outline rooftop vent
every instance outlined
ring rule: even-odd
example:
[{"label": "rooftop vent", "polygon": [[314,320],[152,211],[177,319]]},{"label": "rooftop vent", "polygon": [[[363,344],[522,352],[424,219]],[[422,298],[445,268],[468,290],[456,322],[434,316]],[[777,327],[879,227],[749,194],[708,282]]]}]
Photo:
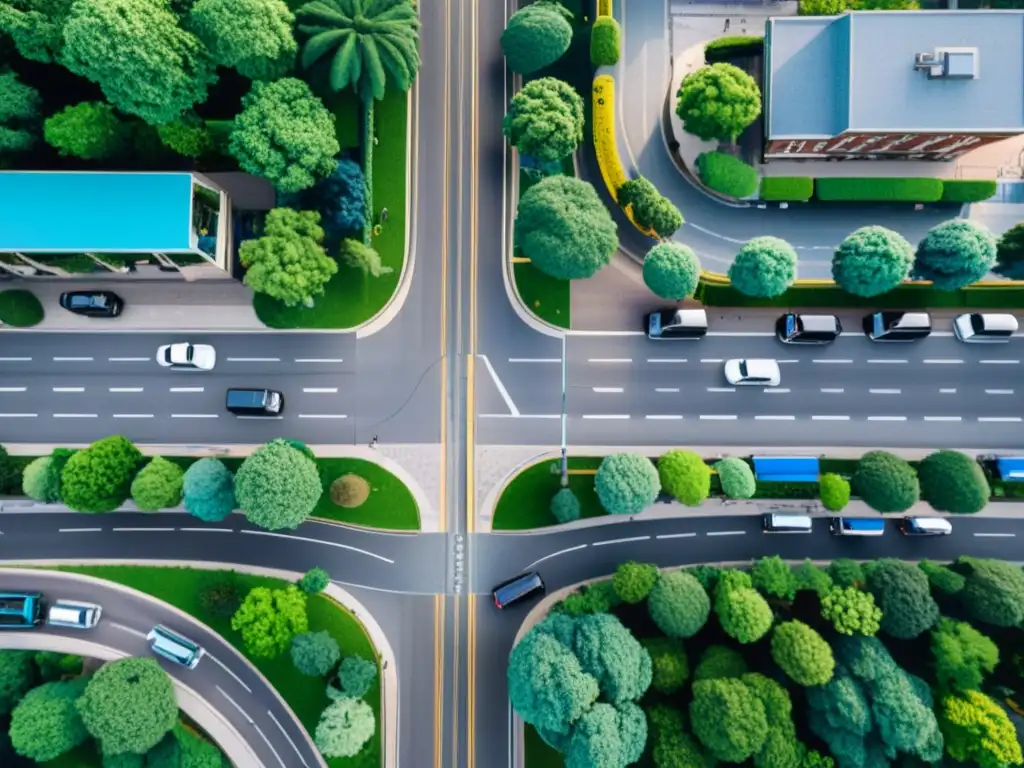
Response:
[{"label": "rooftop vent", "polygon": [[927,71],[929,79],[941,78],[946,79],[979,79],[979,62],[978,49],[973,47],[966,47],[954,48],[947,48],[937,48],[933,53],[921,53],[915,54],[914,69]]}]

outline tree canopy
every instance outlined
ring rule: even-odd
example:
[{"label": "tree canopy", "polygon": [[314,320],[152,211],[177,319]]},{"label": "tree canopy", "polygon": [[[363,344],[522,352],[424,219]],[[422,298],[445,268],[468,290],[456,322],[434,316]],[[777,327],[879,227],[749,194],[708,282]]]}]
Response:
[{"label": "tree canopy", "polygon": [[741,763],[752,757],[760,751],[767,736],[768,726],[764,705],[748,686],[738,679],[720,678],[695,681],[692,687],[693,696],[689,708],[692,730],[700,741],[717,760],[733,763]]},{"label": "tree canopy", "polygon": [[974,620],[1001,627],[1020,626],[1024,621],[1024,571],[1009,562],[997,560],[962,557],[956,561],[957,570],[965,574],[966,580],[961,596],[969,616]]},{"label": "tree canopy", "polygon": [[691,249],[684,245],[673,242],[662,242],[652,247],[645,257],[642,270],[643,279],[648,288],[656,295],[667,300],[677,301],[692,295],[698,286],[701,270],[700,262]]},{"label": "tree canopy", "polygon": [[137,507],[143,511],[153,511],[172,508],[178,506],[182,500],[183,479],[184,473],[180,466],[160,456],[155,456],[137,474],[131,486],[131,496]]},{"label": "tree canopy", "polygon": [[734,288],[745,295],[753,297],[769,298],[781,295],[793,284],[797,275],[797,256],[795,250],[783,240],[769,236],[762,236],[750,240],[740,249],[729,269],[728,274]]},{"label": "tree canopy", "polygon": [[993,271],[1004,277],[1012,279],[1024,279],[1024,221],[1017,224],[1002,234],[997,243],[997,259]]},{"label": "tree canopy", "polygon": [[761,96],[756,81],[748,74],[734,65],[726,63],[716,63],[701,68],[683,78],[679,91],[676,111],[683,122],[684,130],[704,140],[722,139],[734,142],[741,132],[761,114]]},{"label": "tree canopy", "polygon": [[687,506],[697,506],[707,498],[710,492],[711,471],[701,456],[691,451],[677,450],[669,450],[658,459],[657,475],[660,479],[660,486],[668,493]]},{"label": "tree canopy", "polygon": [[54,503],[60,500],[60,468],[51,456],[42,456],[32,460],[23,470],[22,485],[25,495],[34,500],[45,503]]},{"label": "tree canopy", "polygon": [[575,178],[558,175],[542,179],[521,195],[517,211],[514,232],[516,247],[542,272],[556,279],[566,280],[588,278],[607,265],[618,247],[617,228],[608,211],[591,185]]},{"label": "tree canopy", "polygon": [[254,587],[246,596],[238,610],[231,619],[231,628],[240,632],[247,651],[254,657],[268,659],[276,657],[287,650],[294,637],[307,631],[306,596],[294,584],[282,589],[272,589],[265,587]]},{"label": "tree canopy", "polygon": [[39,125],[42,102],[39,92],[34,88],[21,82],[13,71],[0,74],[0,154],[27,151],[36,143]]},{"label": "tree canopy", "polygon": [[701,630],[706,623],[710,612],[710,601],[707,593],[698,581],[690,574],[683,571],[668,571],[660,574],[647,597],[648,612],[659,629],[669,637],[685,639],[691,637]]},{"label": "tree canopy", "polygon": [[312,595],[321,593],[330,585],[331,581],[329,574],[325,569],[318,567],[314,567],[305,572],[297,585],[304,593]]},{"label": "tree canopy", "polygon": [[921,491],[921,497],[937,510],[959,514],[972,514],[978,512],[988,504],[991,493],[989,484],[979,463],[964,453],[949,450],[932,453],[920,463],[917,470]]},{"label": "tree canopy", "polygon": [[849,482],[841,476],[833,473],[824,473],[819,480],[819,494],[823,506],[830,512],[839,512],[849,503],[851,490]]},{"label": "tree canopy", "polygon": [[110,105],[102,102],[83,102],[69,107],[46,119],[44,126],[44,138],[46,143],[58,150],[61,155],[81,158],[87,160],[103,160],[124,151],[129,144],[131,138],[130,127],[121,121]]},{"label": "tree canopy", "polygon": [[0,4],[0,30],[10,36],[18,53],[26,59],[43,63],[57,62],[63,45],[63,31],[73,0],[10,0]]},{"label": "tree canopy", "polygon": [[659,572],[657,566],[647,563],[641,563],[633,561],[626,561],[617,567],[612,580],[614,591],[623,602],[629,604],[637,604],[646,599],[659,578]]},{"label": "tree canopy", "polygon": [[835,667],[835,660],[830,646],[815,630],[802,622],[794,620],[782,623],[774,631],[771,642],[771,652],[773,660],[793,681],[804,686],[818,686],[826,684],[832,678]]},{"label": "tree canopy", "polygon": [[279,196],[279,204],[298,210],[314,210],[321,214],[321,223],[328,234],[335,238],[347,234],[361,233],[365,225],[367,213],[366,182],[360,163],[342,156],[338,161],[337,167],[329,176],[318,181],[313,187],[294,194]]},{"label": "tree canopy", "polygon": [[902,512],[908,510],[920,498],[920,487],[917,474],[907,461],[887,451],[876,450],[864,454],[859,461],[852,479],[852,487],[866,504],[882,513]]},{"label": "tree canopy", "polygon": [[568,741],[565,753],[565,768],[591,768],[595,766],[628,766],[638,761],[642,756],[647,736],[647,722],[643,709],[630,702],[615,706],[600,701],[579,720]]},{"label": "tree canopy", "polygon": [[235,508],[234,477],[224,464],[219,459],[207,457],[200,459],[188,467],[183,476],[183,499],[186,510],[195,517],[206,522],[218,522],[228,517]]},{"label": "tree canopy", "polygon": [[509,20],[500,38],[500,44],[509,69],[517,74],[526,75],[546,67],[558,60],[568,49],[572,41],[571,13],[559,3],[548,0],[540,0],[520,8]]},{"label": "tree canopy", "polygon": [[743,645],[755,642],[765,635],[771,628],[774,617],[771,608],[763,597],[750,586],[731,586],[721,580],[716,588],[714,608],[720,624],[725,633]]},{"label": "tree canopy", "polygon": [[879,226],[867,226],[856,230],[844,239],[834,254],[832,264],[832,276],[836,283],[846,292],[863,297],[873,297],[890,291],[908,277],[914,262],[913,248],[899,233]]},{"label": "tree canopy", "polygon": [[295,635],[291,641],[290,654],[293,665],[301,674],[316,677],[321,677],[327,674],[337,663],[340,657],[340,650],[338,644],[326,630],[315,632],[307,631]]},{"label": "tree canopy", "polygon": [[32,651],[10,650],[0,650],[0,716],[10,713],[15,706],[32,686],[35,681],[35,669],[33,665],[33,655]]},{"label": "tree canopy", "polygon": [[76,705],[90,679],[83,677],[63,682],[50,682],[29,691],[12,712],[9,732],[12,745],[18,754],[40,763],[54,760],[83,743],[89,736]]},{"label": "tree canopy", "polygon": [[828,567],[828,573],[832,578],[836,585],[842,587],[860,587],[864,584],[865,576],[861,564],[854,560],[845,558],[841,558],[831,561]]},{"label": "tree canopy", "polygon": [[932,227],[918,246],[913,271],[915,279],[931,280],[935,289],[943,291],[953,291],[978,281],[991,271],[996,261],[996,239],[984,225],[971,220],[954,219]]},{"label": "tree canopy", "polygon": [[329,758],[354,757],[372,737],[376,728],[376,721],[373,711],[367,703],[360,699],[345,697],[331,702],[323,712],[314,733],[314,741],[321,754]]},{"label": "tree canopy", "polygon": [[558,522],[563,524],[579,519],[581,514],[581,504],[571,488],[560,488],[551,499],[550,510],[552,514]]},{"label": "tree canopy", "polygon": [[875,603],[873,595],[851,586],[834,587],[821,599],[822,617],[831,622],[838,633],[846,635],[860,634],[870,636],[879,632],[882,612]]},{"label": "tree canopy", "polygon": [[714,467],[720,481],[723,493],[731,499],[748,499],[753,497],[756,491],[756,480],[753,472],[748,463],[736,457],[728,457],[717,462]]},{"label": "tree canopy", "polygon": [[643,645],[650,655],[652,663],[652,687],[660,693],[670,694],[679,690],[686,681],[689,675],[689,669],[685,651],[680,640],[670,637],[652,637],[641,640]]},{"label": "tree canopy", "polygon": [[128,439],[120,436],[110,436],[94,442],[87,448],[76,452],[68,460],[61,477],[62,499],[67,506],[78,511],[99,513],[112,511],[120,507],[129,496],[136,470],[142,459],[142,454]]},{"label": "tree canopy", "polygon": [[624,452],[610,455],[604,458],[596,473],[594,484],[598,498],[605,510],[612,514],[624,514],[631,515],[641,512],[653,503],[661,489],[658,471],[650,460],[640,454]]},{"label": "tree canopy", "polygon": [[738,678],[745,674],[749,671],[743,655],[730,647],[719,645],[712,645],[705,650],[700,659],[693,675],[694,680],[705,680],[725,678]]},{"label": "tree canopy", "polygon": [[363,697],[369,690],[378,674],[377,665],[373,662],[358,655],[351,655],[342,660],[338,673],[338,681],[344,694],[358,698]]},{"label": "tree canopy", "polygon": [[653,231],[659,238],[668,238],[682,226],[683,218],[681,213],[671,200],[662,195],[649,180],[642,176],[627,181],[617,189],[618,204],[624,208],[629,205],[637,225],[645,229]]},{"label": "tree canopy", "polygon": [[582,99],[573,87],[567,83],[554,77],[546,77],[529,81],[513,96],[503,123],[503,133],[512,145],[522,154],[528,155],[542,162],[555,162],[573,153],[583,140],[584,108]]},{"label": "tree canopy", "polygon": [[939,615],[938,606],[931,596],[927,578],[923,572],[911,564],[901,560],[891,559],[880,559],[872,563],[866,574],[866,587],[874,596],[883,613],[880,629],[890,636],[901,639],[911,639],[934,627]]},{"label": "tree canopy", "polygon": [[970,690],[958,695],[947,695],[941,700],[940,724],[950,756],[961,763],[976,765],[980,768],[1002,768],[1021,764],[1024,760],[1014,725],[1005,711],[993,699],[978,691]]},{"label": "tree canopy", "polygon": [[750,572],[751,581],[753,586],[767,595],[785,600],[792,600],[796,593],[796,580],[790,567],[782,558],[777,556],[763,557],[756,560]]},{"label": "tree canopy", "polygon": [[999,649],[993,641],[968,623],[942,618],[931,634],[931,649],[934,661],[936,679],[940,689],[949,692],[961,692],[980,690],[985,676],[994,671],[999,661]]},{"label": "tree canopy", "polygon": [[243,76],[256,80],[272,80],[285,75],[293,69],[298,48],[291,28],[295,18],[283,0],[196,0],[189,15],[189,26],[206,46],[217,65],[236,69]]}]

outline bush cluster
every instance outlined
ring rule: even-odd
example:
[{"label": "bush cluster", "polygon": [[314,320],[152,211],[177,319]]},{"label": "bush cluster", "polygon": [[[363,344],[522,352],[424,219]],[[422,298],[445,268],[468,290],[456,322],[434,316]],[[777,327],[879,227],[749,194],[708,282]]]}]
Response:
[{"label": "bush cluster", "polygon": [[760,182],[759,199],[767,201],[781,201],[804,202],[810,200],[814,193],[814,179],[809,177],[763,177]]},{"label": "bush cluster", "polygon": [[718,151],[701,153],[697,158],[696,163],[700,180],[711,189],[729,197],[744,198],[753,194],[757,190],[758,178],[756,169],[731,155]]},{"label": "bush cluster", "polygon": [[923,178],[819,178],[814,181],[817,199],[825,201],[873,202],[906,202],[919,203],[936,202],[941,199],[943,191],[943,183],[941,179]]},{"label": "bush cluster", "polygon": [[725,61],[744,56],[755,55],[761,53],[764,47],[764,36],[733,35],[718,38],[706,44],[704,49],[705,59],[708,64]]},{"label": "bush cluster", "polygon": [[621,29],[618,23],[612,16],[600,16],[594,22],[591,29],[590,46],[590,52],[591,62],[596,66],[612,66],[618,63],[621,55]]}]

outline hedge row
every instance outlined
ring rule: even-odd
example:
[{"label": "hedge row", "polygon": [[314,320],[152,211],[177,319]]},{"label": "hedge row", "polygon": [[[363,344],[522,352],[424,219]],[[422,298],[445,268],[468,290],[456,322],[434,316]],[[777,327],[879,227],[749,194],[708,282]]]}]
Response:
[{"label": "hedge row", "polygon": [[730,155],[720,152],[705,152],[698,156],[696,162],[698,174],[701,181],[711,189],[729,197],[744,198],[753,194],[757,189],[757,172],[753,167]]},{"label": "hedge row", "polygon": [[759,196],[761,200],[772,201],[786,201],[803,202],[807,201],[813,196],[814,188],[814,180],[809,177],[765,177],[761,179]]},{"label": "hedge row", "polygon": [[617,201],[617,190],[628,181],[619,155],[615,135],[615,116],[614,107],[615,81],[610,75],[600,75],[594,79],[592,95],[593,101],[593,132],[596,152],[602,176],[613,198]]},{"label": "hedge row", "polygon": [[947,180],[927,178],[825,178],[813,179],[809,177],[766,177],[761,180],[760,199],[771,201],[808,201],[813,190],[818,200],[829,201],[877,202],[907,202],[920,203],[939,202],[964,203],[979,202],[990,198],[996,193],[996,182],[992,180]]},{"label": "hedge row", "polygon": [[968,203],[984,201],[995,195],[997,186],[995,180],[945,180],[943,184],[943,192],[941,200],[945,202]]},{"label": "hedge row", "polygon": [[593,23],[590,40],[590,56],[592,64],[598,67],[603,66],[612,66],[618,63],[621,55],[621,29],[617,21],[609,16],[599,16]]},{"label": "hedge row", "polygon": [[730,60],[736,57],[758,54],[763,51],[764,38],[760,36],[735,35],[723,37],[709,42],[705,47],[705,60],[708,64]]}]

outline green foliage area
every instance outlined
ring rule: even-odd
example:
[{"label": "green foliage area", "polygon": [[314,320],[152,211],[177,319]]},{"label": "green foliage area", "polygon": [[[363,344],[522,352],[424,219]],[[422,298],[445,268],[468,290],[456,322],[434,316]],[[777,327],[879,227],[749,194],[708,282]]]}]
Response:
[{"label": "green foliage area", "polygon": [[282,0],[196,0],[189,15],[189,26],[206,46],[217,65],[236,69],[240,74],[255,80],[272,80],[286,75],[293,69],[298,47],[292,32],[294,16]]},{"label": "green foliage area", "polygon": [[0,715],[5,715],[11,712],[32,686],[35,681],[35,669],[33,665],[33,655],[31,651],[9,650],[1,650],[0,655]]},{"label": "green foliage area", "polygon": [[22,0],[0,4],[0,30],[10,36],[19,55],[26,59],[42,63],[52,63],[58,60],[59,53],[63,46],[62,32],[73,0]]},{"label": "green foliage area", "polygon": [[621,29],[617,20],[610,16],[601,16],[595,19],[591,28],[590,43],[590,58],[593,65],[597,67],[606,66],[613,66],[618,63],[621,55]]},{"label": "green foliage area", "polygon": [[551,513],[558,523],[562,524],[574,521],[580,518],[581,512],[581,505],[577,497],[571,488],[566,487],[558,490],[551,499],[550,507]]},{"label": "green foliage area", "polygon": [[883,613],[880,629],[890,636],[901,639],[911,639],[928,630],[936,624],[939,614],[938,606],[930,594],[927,578],[924,573],[913,565],[904,561],[892,559],[881,559],[871,563],[866,573],[866,587],[874,596]]},{"label": "green foliage area", "polygon": [[834,585],[832,578],[826,570],[817,566],[809,559],[805,559],[803,563],[793,568],[793,574],[796,581],[796,591],[812,591],[822,598],[831,590]]},{"label": "green foliage area", "polygon": [[178,721],[178,707],[171,679],[153,658],[128,658],[106,663],[91,678],[77,702],[77,707],[83,724],[91,736],[99,742],[102,752],[106,754],[134,753],[142,754],[156,746]]},{"label": "green foliage area", "polygon": [[182,500],[184,473],[180,466],[157,455],[149,461],[138,473],[131,485],[131,498],[141,511],[153,511],[177,507]]},{"label": "green foliage area", "polygon": [[966,622],[959,622],[943,617],[931,634],[931,649],[934,660],[937,684],[940,690],[951,692],[963,692],[981,689],[984,677],[994,671],[999,661],[999,649],[991,639]]},{"label": "green foliage area", "polygon": [[147,768],[222,768],[226,760],[219,750],[179,722],[164,738],[158,745],[145,756]]},{"label": "green foliage area", "polygon": [[707,593],[698,581],[691,574],[681,571],[671,571],[660,574],[647,597],[648,609],[651,618],[661,631],[670,637],[686,639],[695,635],[706,624],[710,611],[710,600]]},{"label": "green foliage area", "polygon": [[283,440],[274,440],[248,455],[235,475],[235,489],[237,502],[251,523],[269,530],[295,528],[305,520],[316,506],[323,491],[316,463]]},{"label": "green foliage area", "polygon": [[852,479],[852,487],[865,503],[877,511],[883,513],[904,512],[920,499],[920,487],[917,474],[910,464],[894,454],[884,451],[872,451],[862,455]]},{"label": "green foliage area", "polygon": [[22,152],[31,149],[36,142],[38,131],[42,101],[39,93],[36,89],[20,82],[14,72],[0,73],[0,154]]},{"label": "green foliage area", "polygon": [[591,276],[608,264],[618,245],[617,226],[591,185],[578,179],[559,175],[543,179],[528,189],[520,198],[514,228],[515,244],[524,256],[530,258],[534,266],[546,275],[561,280],[581,279]]},{"label": "green foliage area", "polygon": [[186,510],[195,517],[206,522],[218,522],[227,518],[235,508],[234,476],[220,460],[215,458],[202,458],[189,466],[183,476],[183,500]]},{"label": "green foliage area", "polygon": [[306,572],[299,581],[297,585],[301,591],[308,595],[318,594],[322,592],[330,585],[331,581],[329,574],[325,569],[318,567],[313,567]]},{"label": "green foliage area", "polygon": [[197,590],[199,607],[208,615],[220,620],[229,621],[239,609],[246,594],[242,580],[235,571],[218,571],[205,574]]},{"label": "green foliage area", "polygon": [[942,202],[968,203],[980,202],[987,200],[996,194],[997,185],[995,180],[980,180],[946,179],[943,183]]},{"label": "green foliage area", "polygon": [[684,571],[694,576],[709,595],[713,593],[715,588],[722,573],[722,569],[716,566],[704,564],[699,565],[684,569]]},{"label": "green foliage area", "polygon": [[157,126],[157,133],[163,145],[180,155],[191,158],[199,158],[214,150],[214,137],[209,127],[200,119],[193,117],[183,117],[171,122]]},{"label": "green foliage area", "polygon": [[941,179],[925,178],[845,178],[833,177],[815,179],[815,190],[817,199],[825,201],[875,202],[902,202],[925,203],[940,201],[944,184]]},{"label": "green foliage area", "polygon": [[500,44],[510,70],[517,74],[526,75],[551,65],[565,54],[572,41],[573,31],[570,21],[573,15],[558,2],[534,2],[519,9],[509,20],[500,38]]},{"label": "green foliage area", "polygon": [[29,691],[12,712],[9,731],[12,746],[18,754],[38,762],[53,760],[70,751],[84,742],[89,736],[76,705],[90,679],[81,677],[65,682],[50,682]]},{"label": "green foliage area", "polygon": [[103,160],[123,152],[130,146],[131,128],[119,118],[111,106],[102,102],[84,102],[68,107],[44,121],[44,140],[62,155],[90,160]]},{"label": "green foliage area", "polygon": [[997,253],[996,239],[983,224],[964,219],[954,219],[933,227],[919,244],[912,274],[915,279],[930,280],[937,291],[954,291],[982,279],[995,265]]},{"label": "green foliage area", "polygon": [[659,238],[668,238],[677,231],[683,222],[682,214],[669,199],[663,196],[649,180],[642,176],[625,182],[617,191],[618,203],[624,210],[628,205],[632,212],[634,221],[642,228],[653,231]]},{"label": "green foliage area", "polygon": [[828,573],[838,587],[860,587],[864,585],[865,581],[865,576],[861,565],[857,562],[850,559],[841,558],[831,561],[828,567]]},{"label": "green foliage area", "polygon": [[819,493],[822,504],[829,512],[839,512],[849,503],[851,490],[849,481],[839,475],[832,473],[825,473],[819,479]]},{"label": "green foliage area", "polygon": [[726,646],[718,645],[711,645],[704,651],[693,674],[694,681],[728,678],[738,678],[747,673],[749,668],[742,654],[735,650]]},{"label": "green foliage area", "polygon": [[759,54],[763,51],[764,43],[763,36],[733,35],[718,38],[707,43],[704,49],[705,59],[709,64],[739,57]]},{"label": "green foliage area", "polygon": [[32,327],[41,322],[44,316],[44,309],[39,299],[30,291],[18,289],[0,291],[0,321],[5,325],[19,328]]},{"label": "green foliage area", "polygon": [[283,589],[253,588],[247,595],[238,610],[231,619],[231,628],[240,633],[247,652],[255,658],[273,658],[286,651],[294,636],[307,631],[306,595],[292,584]]},{"label": "green foliage area", "polygon": [[128,439],[120,436],[111,436],[92,443],[87,449],[77,451],[68,459],[61,476],[61,491],[62,501],[71,508],[83,512],[110,512],[120,507],[129,496],[132,482],[143,455]]},{"label": "green foliage area", "polygon": [[918,567],[926,574],[930,586],[933,591],[946,596],[954,596],[959,595],[966,585],[966,578],[961,574],[944,565],[927,560],[923,560],[918,563]]},{"label": "green foliage area", "polygon": [[734,499],[748,499],[753,497],[756,491],[756,481],[753,471],[748,463],[735,457],[729,457],[719,461],[714,465],[723,493],[728,497]]},{"label": "green foliage area", "polygon": [[771,628],[774,618],[772,610],[764,598],[750,586],[730,586],[725,579],[734,572],[725,572],[716,589],[714,609],[720,624],[725,633],[743,645],[755,642],[765,635]]},{"label": "green foliage area", "polygon": [[684,129],[704,140],[722,139],[734,142],[741,132],[756,119],[761,112],[761,95],[757,84],[751,76],[734,65],[726,63],[715,63],[692,72],[683,79],[677,97],[676,111],[683,122]]},{"label": "green foliage area", "polygon": [[822,617],[830,622],[838,633],[846,635],[862,634],[868,636],[873,636],[879,631],[882,613],[876,604],[872,594],[848,585],[847,587],[834,587],[821,599]]},{"label": "green foliage area", "polygon": [[594,478],[595,491],[603,507],[611,514],[625,514],[630,515],[640,513],[654,502],[660,491],[659,471],[650,460],[640,454],[630,453],[619,453],[607,456],[601,463]]},{"label": "green foliage area", "polygon": [[751,580],[754,587],[767,595],[785,600],[792,600],[796,593],[796,579],[788,564],[777,556],[763,557],[757,560],[750,572]]},{"label": "green foliage area", "polygon": [[284,78],[271,83],[254,82],[251,91],[242,99],[242,111],[237,115],[229,140],[229,150],[242,170],[267,179],[281,192],[292,193],[311,187],[320,179],[330,176],[337,166],[336,155],[341,151],[335,132],[335,119],[306,83],[295,78]]},{"label": "green foliage area", "polygon": [[314,733],[314,741],[321,754],[328,758],[351,757],[357,755],[366,743],[372,738],[376,728],[376,721],[373,711],[367,703],[359,699],[344,697],[331,702],[324,711]]},{"label": "green foliage area", "polygon": [[724,762],[741,763],[759,753],[767,736],[768,725],[764,705],[748,686],[738,679],[720,678],[695,681],[692,687],[693,696],[689,709],[692,731],[712,756]]},{"label": "green foliage area", "polygon": [[957,569],[967,577],[961,597],[971,619],[1000,627],[1010,627],[1024,624],[1024,572],[1013,564],[998,560],[961,557],[956,562]]},{"label": "green foliage area", "polygon": [[327,674],[337,663],[340,657],[340,650],[338,644],[328,632],[324,631],[314,632],[307,631],[295,635],[291,641],[290,654],[293,665],[302,674],[315,677],[321,677]]},{"label": "green foliage area", "polygon": [[656,768],[713,768],[714,761],[708,758],[685,730],[683,720],[683,713],[679,710],[664,704],[655,704],[647,709],[650,740],[654,742],[650,753]]},{"label": "green foliage area", "polygon": [[644,647],[650,655],[652,663],[652,688],[661,693],[670,694],[679,690],[686,681],[689,675],[689,668],[686,655],[682,644],[678,639],[669,637],[651,637],[641,641]]},{"label": "green foliage area", "polygon": [[908,277],[914,260],[914,253],[911,245],[897,232],[878,226],[866,226],[855,231],[842,241],[832,260],[832,277],[845,292],[864,297],[871,297],[890,291]]},{"label": "green foliage area", "polygon": [[519,152],[542,162],[555,162],[573,153],[583,140],[584,108],[582,98],[571,85],[552,76],[529,81],[513,96],[503,122],[503,134]]},{"label": "green foliage area", "polygon": [[626,561],[617,567],[612,580],[613,589],[621,601],[628,604],[637,604],[646,599],[659,578],[659,572],[657,566],[647,563],[640,563],[633,561]]},{"label": "green foliage area", "polygon": [[370,689],[377,677],[377,664],[357,654],[353,654],[343,659],[338,672],[338,682],[345,695],[361,699]]},{"label": "green foliage area", "polygon": [[977,462],[965,454],[955,451],[939,451],[928,456],[917,467],[921,490],[921,497],[937,510],[958,514],[973,514],[984,508],[992,494],[983,470]]},{"label": "green foliage area", "polygon": [[771,642],[771,652],[773,660],[791,679],[803,686],[818,686],[826,684],[832,678],[835,667],[835,661],[830,645],[813,629],[799,620],[781,623],[774,631]]},{"label": "green foliage area", "polygon": [[657,475],[660,479],[660,488],[687,506],[697,506],[707,498],[710,492],[711,471],[700,456],[692,451],[670,450],[659,458],[657,468]]},{"label": "green foliage area", "polygon": [[647,722],[643,711],[637,705],[630,703],[615,707],[605,703],[598,703],[579,720],[568,740],[565,756],[565,768],[590,768],[597,765],[624,766],[634,763],[642,756],[647,734]]},{"label": "green foliage area", "polygon": [[792,285],[797,276],[797,256],[795,250],[787,243],[781,239],[769,236],[762,236],[750,240],[740,249],[729,269],[728,274],[733,287],[742,294],[754,297],[774,297],[782,294]]},{"label": "green foliage area", "polygon": [[54,503],[60,500],[60,470],[50,455],[33,459],[24,469],[22,479],[22,487],[25,495],[34,500],[44,503]]},{"label": "green foliage area", "polygon": [[760,179],[759,198],[766,201],[783,201],[806,202],[814,195],[814,179],[809,177],[764,177]]},{"label": "green foliage area", "polygon": [[643,265],[643,279],[648,288],[656,295],[667,300],[680,300],[692,295],[699,282],[701,267],[698,259],[691,249],[684,245],[672,242],[663,242],[652,247],[645,257]]},{"label": "green foliage area", "polygon": [[993,269],[998,274],[1011,279],[1024,279],[1024,222],[1015,225],[1004,233],[997,242],[997,262]]},{"label": "green foliage area", "polygon": [[979,691],[971,690],[958,695],[945,696],[941,701],[940,724],[948,752],[954,759],[966,764],[976,765],[980,768],[1003,768],[1007,766],[1020,765],[1024,760],[1015,727],[1006,712],[992,699]]},{"label": "green foliage area", "polygon": [[208,86],[217,80],[213,65],[200,39],[180,26],[177,18],[166,5],[155,5],[148,0],[93,0],[73,4],[63,29],[62,65],[72,72],[98,84],[111,105],[122,112],[137,116],[152,125],[167,123],[206,99]]},{"label": "green foliage area", "polygon": [[388,0],[384,2],[366,3],[359,0],[315,0],[300,7],[296,14],[300,34],[305,37],[301,55],[302,68],[307,69],[330,54],[329,81],[332,90],[341,91],[350,85],[364,103],[383,100],[387,89],[408,91],[420,67],[419,44],[420,21],[414,0]]},{"label": "green foliage area", "polygon": [[758,177],[756,169],[731,155],[717,151],[700,153],[695,161],[700,180],[711,189],[724,195],[736,198],[745,198],[754,194],[758,187]]}]

